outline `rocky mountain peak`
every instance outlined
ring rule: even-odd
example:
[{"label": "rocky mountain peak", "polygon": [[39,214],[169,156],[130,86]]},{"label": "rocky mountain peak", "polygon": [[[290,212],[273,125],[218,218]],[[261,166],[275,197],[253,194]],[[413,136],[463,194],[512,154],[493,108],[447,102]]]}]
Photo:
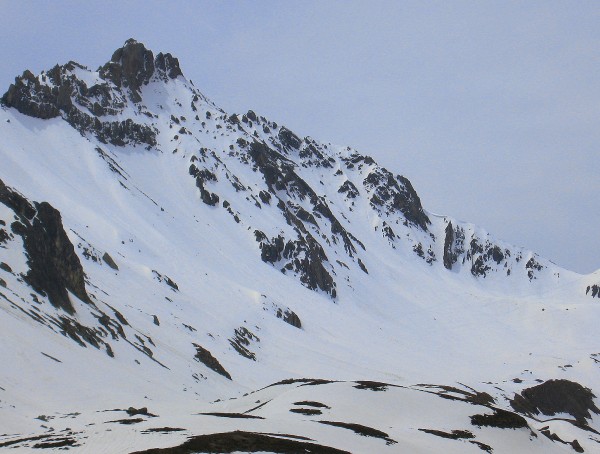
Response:
[{"label": "rocky mountain peak", "polygon": [[[143,449],[188,437],[185,445],[166,449],[175,452],[204,450],[193,429],[202,425],[202,437],[231,437],[231,451],[348,452],[315,444],[323,441],[356,452],[404,452],[408,443],[424,452],[518,452],[561,453],[569,443],[576,452],[597,450],[600,410],[593,400],[598,395],[600,270],[586,277],[572,273],[526,249],[497,240],[479,226],[427,211],[409,180],[354,149],[303,136],[250,110],[240,115],[220,109],[183,77],[177,59],[130,39],[95,71],[73,61],[36,74],[25,70],[4,96],[0,110],[0,333],[0,383],[0,446],[28,449],[62,447],[89,452]],[[280,435],[260,446],[251,439],[274,427]],[[251,418],[262,433],[240,432]],[[327,426],[321,434],[311,421]],[[208,434],[211,427],[224,433]]]},{"label": "rocky mountain peak", "polygon": [[[432,267],[441,257],[444,268],[457,273],[464,268],[477,278],[499,275],[531,282],[544,274],[552,274],[553,267],[530,252],[494,240],[486,232],[445,217],[430,216],[409,180],[382,167],[372,158],[347,147],[337,147],[307,137],[301,138],[289,129],[250,111],[243,115],[229,115],[216,106],[184,79],[177,59],[168,53],[155,55],[142,43],[130,38],[113,53],[110,60],[94,72],[73,61],[37,75],[25,70],[2,98],[3,103],[26,115],[43,119],[60,117],[86,137],[100,142],[96,148],[106,161],[110,151],[103,149],[104,145],[116,146],[143,145],[146,149],[185,157],[189,162],[188,174],[195,179],[201,201],[212,208],[223,207],[235,222],[254,232],[262,261],[287,274],[293,274],[309,289],[323,292],[336,299],[342,282],[348,282],[347,270],[354,266],[361,273],[368,274],[369,248],[357,227],[363,220],[351,221],[359,211],[371,216],[370,227],[386,247],[402,255],[416,256]],[[275,209],[284,229],[258,222],[241,208],[247,203],[259,210]],[[240,198],[228,194],[232,188],[247,195]],[[123,186],[129,185],[121,171]],[[119,168],[111,162],[111,169]]]},{"label": "rocky mountain peak", "polygon": [[[121,146],[131,143],[154,146],[156,131],[151,126],[128,119],[116,121],[112,118],[107,121],[102,117],[112,117],[124,113],[127,109],[140,111],[142,100],[142,87],[153,81],[169,82],[183,75],[179,66],[179,60],[168,53],[155,55],[144,44],[130,38],[112,54],[111,60],[94,72],[76,62],[71,61],[64,65],[57,65],[51,69],[36,75],[27,70],[20,76],[16,78],[0,101],[4,106],[16,108],[20,113],[33,117],[44,119],[61,117],[83,134],[90,132],[102,142]],[[144,112],[151,118],[152,113]]]},{"label": "rocky mountain peak", "polygon": [[44,119],[61,116],[79,129],[88,129],[93,120],[89,117],[99,117],[118,114],[129,100],[136,104],[142,101],[141,88],[152,80],[161,80],[165,82],[183,76],[178,59],[169,54],[160,53],[155,56],[144,44],[130,38],[112,54],[111,60],[94,72],[79,63],[71,61],[63,65],[58,65],[36,76],[29,70],[24,71],[22,75],[16,77],[14,82],[0,100],[2,104],[14,108],[26,115]]},{"label": "rocky mountain peak", "polygon": [[134,102],[141,102],[140,88],[149,83],[151,79],[155,74],[160,78],[164,80],[173,79],[183,75],[180,69],[178,59],[169,54],[159,53],[155,58],[153,52],[145,47],[145,45],[132,38],[125,42],[123,46],[115,51],[112,56],[110,61],[99,69],[99,74],[101,78],[111,81],[118,87],[126,87],[130,89],[131,93],[131,97]]}]

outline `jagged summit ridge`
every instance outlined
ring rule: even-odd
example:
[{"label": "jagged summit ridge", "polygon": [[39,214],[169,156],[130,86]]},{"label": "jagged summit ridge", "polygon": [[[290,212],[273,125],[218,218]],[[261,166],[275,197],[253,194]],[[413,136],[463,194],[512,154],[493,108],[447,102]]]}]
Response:
[{"label": "jagged summit ridge", "polygon": [[[103,81],[112,82],[116,88],[129,88],[132,99],[137,103],[141,100],[139,91],[142,86],[147,84],[154,78],[166,81],[183,75],[179,66],[179,61],[169,53],[158,53],[155,58],[152,51],[146,48],[144,44],[132,38],[125,42],[123,46],[115,51],[110,60],[95,71],[100,80],[86,88],[90,89]],[[77,62],[72,61],[64,65],[57,65],[46,73],[50,80],[56,86],[48,95],[56,95],[54,109],[48,106],[37,111],[21,112],[41,118],[51,118],[59,115],[59,110],[65,106],[63,102],[67,96],[71,95],[66,79],[73,74],[74,69],[88,70]],[[3,103],[19,110],[27,110],[23,103],[25,102],[28,94],[32,94],[32,90],[24,91],[25,87],[31,84],[39,90],[40,84],[32,73],[27,70],[20,76],[15,78],[15,83],[11,85],[2,98]],[[50,96],[45,100],[52,105],[53,98]],[[41,82],[48,82],[42,74]],[[94,96],[93,92],[89,95]]]},{"label": "jagged summit ridge", "polygon": [[156,131],[148,125],[135,122],[130,118],[114,121],[114,117],[122,116],[127,108],[144,113],[144,107],[137,104],[142,101],[140,89],[154,80],[166,82],[183,76],[177,59],[170,54],[160,53],[156,56],[142,44],[130,38],[123,46],[114,52],[111,60],[94,72],[89,71],[86,67],[72,61],[64,65],[58,65],[36,77],[28,70],[18,77],[1,99],[4,105],[15,108],[23,114],[43,119],[61,117],[82,133],[92,133],[104,143],[110,142],[116,145],[124,145],[130,143],[145,144],[149,146],[156,145],[155,135]]},{"label": "jagged summit ridge", "polygon": [[[552,265],[528,251],[499,243],[482,230],[446,217],[431,217],[423,208],[419,197],[409,180],[378,165],[375,160],[347,147],[337,147],[307,137],[300,138],[290,130],[251,111],[243,115],[228,115],[208,100],[182,76],[178,60],[169,53],[155,55],[141,43],[131,39],[114,52],[110,61],[93,72],[73,61],[36,76],[27,71],[12,84],[2,99],[3,103],[27,115],[44,119],[60,116],[83,135],[95,137],[103,145],[118,147],[142,145],[151,150],[183,154],[189,161],[188,173],[194,180],[201,200],[209,206],[226,210],[237,223],[253,231],[261,259],[287,274],[295,274],[307,288],[323,291],[335,299],[341,279],[348,281],[348,262],[354,263],[361,272],[368,273],[370,252],[356,230],[356,222],[365,223],[365,215],[352,223],[356,208],[372,220],[369,230],[400,255],[414,255],[426,263],[457,272],[466,267],[476,279],[501,274],[507,277],[534,281],[540,273],[559,274]],[[245,200],[257,208],[272,207],[288,229],[277,229],[244,215],[240,206],[244,199],[232,200],[225,195],[228,186],[248,195]],[[98,150],[108,162],[109,150]],[[117,162],[108,163],[115,170]]]},{"label": "jagged summit ridge", "polygon": [[114,83],[117,87],[126,87],[130,89],[132,98],[135,102],[141,101],[140,90],[141,87],[148,84],[153,76],[157,77],[164,80],[173,79],[183,75],[180,68],[178,59],[169,54],[159,53],[154,59],[153,51],[149,50],[141,43],[132,38],[126,41],[123,47],[115,51],[112,56],[111,60],[99,69],[99,75],[102,79],[109,80]]}]

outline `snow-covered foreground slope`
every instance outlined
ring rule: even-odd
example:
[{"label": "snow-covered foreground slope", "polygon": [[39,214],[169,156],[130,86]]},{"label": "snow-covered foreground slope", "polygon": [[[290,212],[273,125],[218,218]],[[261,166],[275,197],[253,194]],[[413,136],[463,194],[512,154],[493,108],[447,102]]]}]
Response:
[{"label": "snow-covered foreground slope", "polygon": [[[493,239],[480,227],[426,212],[410,182],[350,148],[300,138],[286,128],[253,113],[228,115],[208,100],[181,74],[177,60],[168,54],[154,54],[130,40],[96,73],[72,62],[37,76],[25,72],[6,93],[0,113],[0,360],[0,446],[23,450],[49,447],[96,452],[128,452],[187,444],[172,452],[343,452],[523,452],[600,451],[600,435],[593,395],[600,387],[596,328],[599,322],[600,273],[583,276],[560,268],[530,251]],[[198,413],[244,414],[262,418],[246,418]],[[228,432],[213,439],[199,436]]]}]

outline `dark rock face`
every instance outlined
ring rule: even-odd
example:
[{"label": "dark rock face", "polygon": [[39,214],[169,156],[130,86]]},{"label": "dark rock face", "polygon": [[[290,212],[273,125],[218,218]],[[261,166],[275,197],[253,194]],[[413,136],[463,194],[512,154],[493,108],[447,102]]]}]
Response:
[{"label": "dark rock face", "polygon": [[[468,239],[464,229],[458,225],[454,227],[450,221],[445,229],[444,250],[444,267],[451,270],[457,262],[463,265],[470,265],[471,274],[475,277],[485,277],[491,272],[502,272],[510,276],[514,263],[508,259],[514,254],[515,263],[520,263],[523,257],[521,252],[514,252],[495,243],[488,236],[480,237],[475,233],[469,233]],[[535,255],[530,257],[521,269],[526,274],[530,281],[536,279],[538,274],[547,267],[541,264]]]},{"label": "dark rock face", "polygon": [[[334,158],[325,156],[323,146],[316,142],[315,140],[308,137],[301,141],[296,136],[292,136],[296,139],[292,139],[292,145],[298,145],[298,156],[300,159],[300,165],[304,167],[323,168],[333,168],[333,164],[336,162]],[[281,134],[277,137],[280,139],[284,152],[289,152],[291,148],[290,140],[285,141]]]},{"label": "dark rock face", "polygon": [[[477,237],[472,237],[469,246],[470,246],[463,261],[464,264],[465,260],[471,260],[471,272],[474,277],[486,277],[487,273],[492,269],[493,262],[497,265],[501,264],[507,257],[510,257],[510,252],[508,249],[502,250],[499,246],[494,244],[488,240],[482,243]],[[461,233],[461,237],[460,239],[461,245],[464,244],[464,233]],[[530,279],[534,276],[531,273]],[[541,264],[538,269],[542,269]],[[458,244],[455,241],[455,246]],[[462,248],[460,252],[462,255]]]},{"label": "dark rock face", "polygon": [[470,417],[472,425],[479,426],[496,427],[506,429],[515,429],[528,427],[527,421],[521,416],[512,412],[496,408],[494,408],[494,413],[490,415],[488,414],[478,414]]},{"label": "dark rock face", "polygon": [[357,261],[360,268],[365,274],[369,274],[367,269],[366,267],[360,258],[358,258]]},{"label": "dark rock face", "polygon": [[284,311],[280,308],[278,308],[276,315],[279,318],[283,319],[283,321],[295,327],[300,329],[302,326],[300,319],[296,313],[288,309]]},{"label": "dark rock face", "polygon": [[591,292],[591,297],[593,298],[597,297],[600,298],[600,286],[595,284],[594,285],[588,286],[587,285],[586,291],[586,295],[590,294],[590,290]]},{"label": "dark rock face", "polygon": [[359,196],[359,192],[355,185],[350,181],[346,180],[340,187],[338,190],[338,193],[342,193],[346,195],[347,198],[352,199],[353,199]]},{"label": "dark rock face", "polygon": [[[3,243],[4,244],[10,240],[11,238],[11,234],[7,232],[5,228],[0,227],[0,247]],[[1,223],[0,225],[5,226],[4,221],[0,221]]]},{"label": "dark rock face", "polygon": [[[16,235],[21,236],[29,270],[25,275],[20,275],[18,279],[28,285],[37,293],[47,297],[50,304],[65,312],[49,313],[42,311],[27,310],[13,300],[12,304],[33,320],[72,340],[80,346],[85,348],[91,346],[97,349],[104,349],[108,357],[115,357],[112,348],[106,338],[123,339],[151,358],[152,352],[148,349],[141,348],[127,340],[123,327],[127,322],[122,315],[113,309],[116,320],[96,307],[86,291],[83,268],[63,227],[60,213],[46,202],[39,203],[30,201],[0,181],[0,203],[11,209],[16,220],[11,224],[12,236]],[[69,296],[69,292],[94,309],[93,315],[98,323],[87,326],[81,323],[78,318],[73,316],[76,311]],[[38,306],[42,303],[35,293],[29,293],[30,301],[21,298],[22,303]]]},{"label": "dark rock face", "polygon": [[156,70],[162,77],[164,81],[166,78],[175,79],[180,76],[184,76],[179,66],[179,62],[177,58],[174,57],[169,53],[164,54],[162,53],[157,54],[154,64]]},{"label": "dark rock face", "polygon": [[206,204],[210,206],[214,206],[218,205],[219,201],[219,196],[211,192],[207,191],[204,187],[202,183],[199,183],[200,180],[197,180],[197,186],[200,191],[201,200]]},{"label": "dark rock face", "polygon": [[73,245],[69,240],[63,227],[60,213],[49,204],[45,202],[32,204],[19,194],[13,191],[0,180],[0,202],[12,209],[19,219],[13,223],[11,227],[14,233],[22,237],[28,258],[28,262],[30,269],[25,278],[26,282],[38,293],[46,295],[54,306],[62,309],[71,314],[75,312],[68,295],[68,290],[84,302],[91,303],[85,288],[84,272]]},{"label": "dark rock face", "polygon": [[339,454],[350,454],[349,452],[318,444],[296,439],[283,438],[266,434],[240,431],[232,431],[234,432],[217,433],[192,437],[180,445],[167,448],[156,448],[137,452],[132,454],[168,454],[206,453],[259,452],[288,453]]},{"label": "dark rock face", "polygon": [[434,252],[430,246],[427,251],[428,252],[423,251],[423,245],[420,243],[418,243],[413,246],[413,252],[415,252],[420,258],[424,259],[427,263],[431,265],[433,262],[437,260]]},{"label": "dark rock face", "polygon": [[[51,313],[29,310],[21,307],[21,303],[37,306],[43,304],[35,293],[29,293],[29,301],[22,297],[20,302],[12,301],[13,307],[18,308],[33,320],[72,340],[80,346],[85,348],[89,346],[99,349],[103,348],[109,357],[114,356],[111,345],[107,342],[107,338],[117,339],[126,337],[120,321],[126,323],[120,314],[115,313],[119,321],[113,319],[95,306],[86,292],[83,268],[63,228],[60,213],[47,203],[30,202],[17,192],[7,187],[0,180],[0,202],[12,210],[16,219],[11,225],[12,233],[21,237],[29,269],[27,273],[18,276],[18,280],[28,285],[37,293],[47,297],[50,304],[65,312]],[[86,326],[73,316],[76,312],[70,299],[69,292],[93,307],[97,325]],[[6,286],[6,282],[0,279],[0,285]],[[2,267],[5,271],[11,268],[7,265]]]},{"label": "dark rock face", "polygon": [[554,415],[558,413],[566,413],[571,415],[581,424],[587,424],[586,418],[591,418],[591,413],[600,414],[600,409],[598,409],[593,400],[596,397],[590,389],[584,387],[578,383],[562,379],[557,380],[550,380],[536,386],[525,389],[519,394],[515,395],[514,399],[510,403],[514,410],[524,414],[535,414]]},{"label": "dark rock face", "polygon": [[532,257],[528,261],[524,267],[528,270],[527,273],[530,280],[535,279],[535,274],[534,270],[535,270],[539,271],[543,269],[543,266],[539,263]]},{"label": "dark rock face", "polygon": [[584,451],[583,447],[582,447],[578,441],[576,439],[569,443],[575,452],[579,453],[583,453]]},{"label": "dark rock face", "polygon": [[130,119],[123,121],[101,121],[101,117],[121,113],[125,107],[128,99],[135,103],[141,102],[141,88],[154,78],[165,81],[182,76],[178,60],[169,54],[158,53],[155,60],[152,52],[141,43],[131,39],[114,53],[110,61],[99,69],[99,75],[105,82],[88,87],[85,82],[76,78],[73,72],[84,67],[74,62],[70,62],[62,66],[56,66],[39,77],[34,76],[30,71],[25,71],[22,76],[18,77],[1,99],[4,105],[15,108],[25,115],[43,119],[47,119],[61,116],[76,129],[82,133],[91,132],[103,142],[121,146],[131,143],[138,144],[156,145],[156,131],[148,125],[136,123]]},{"label": "dark rock face", "polygon": [[[282,272],[292,271],[299,274],[301,282],[310,289],[321,289],[336,298],[335,281],[327,269],[328,259],[321,245],[303,223],[306,222],[317,226],[318,222],[325,221],[329,223],[333,242],[341,241],[347,254],[352,258],[357,251],[356,244],[364,250],[364,245],[341,225],[339,220],[335,217],[325,199],[318,196],[315,192],[295,171],[295,165],[280,153],[263,143],[255,141],[249,145],[248,153],[258,171],[262,173],[271,194],[284,192],[290,197],[286,201],[279,199],[277,206],[282,212],[288,224],[293,227],[297,234],[297,239],[293,240],[280,237],[267,239],[261,231],[257,237],[261,250],[261,257],[266,263],[279,264],[284,258],[287,262],[281,268]],[[312,207],[312,214],[295,206],[289,199],[308,200]]]},{"label": "dark rock face", "polygon": [[336,298],[335,282],[323,264],[328,261],[323,248],[310,234],[295,241],[291,240],[285,241],[284,237],[278,236],[269,240],[262,231],[254,231],[261,250],[261,259],[266,263],[282,265],[281,269],[282,273],[293,272],[298,274],[302,283],[308,288],[312,290],[320,289],[329,294],[332,298]]},{"label": "dark rock face", "polygon": [[[14,107],[23,114],[43,119],[47,119],[56,117],[60,115],[60,111],[58,107],[58,96],[61,89],[57,88],[54,92],[50,90],[42,89],[38,80],[31,72],[27,70],[21,76],[16,78],[14,84],[11,84],[7,92],[2,96],[2,103],[10,107]],[[64,98],[64,89],[61,93],[61,98]]]},{"label": "dark rock face", "polygon": [[194,347],[196,348],[196,352],[195,359],[205,365],[210,369],[227,378],[231,381],[231,376],[211,353],[200,345],[193,343]]},{"label": "dark rock face", "polygon": [[128,39],[122,48],[116,50],[113,54],[111,60],[100,69],[100,75],[103,79],[111,81],[118,87],[127,87],[131,92],[131,99],[136,103],[141,101],[140,90],[143,85],[147,85],[154,75],[163,80],[174,79],[183,75],[180,69],[178,59],[169,54],[160,53],[154,58],[152,51],[145,48],[144,44],[140,43],[133,39]]},{"label": "dark rock face", "polygon": [[372,190],[370,202],[372,207],[387,213],[400,212],[405,217],[406,221],[420,228],[424,231],[427,231],[427,227],[431,222],[424,212],[419,198],[410,181],[404,177],[399,175],[395,178],[392,173],[383,168],[378,167],[368,174],[363,183],[366,188]]},{"label": "dark rock face", "polygon": [[256,354],[247,348],[250,347],[252,342],[260,342],[260,339],[253,333],[243,326],[234,330],[234,335],[229,341],[230,345],[237,351],[237,353],[246,358],[251,360],[256,361]]},{"label": "dark rock face", "polygon": [[[52,322],[60,329],[62,334],[75,342],[82,347],[86,347],[86,345],[90,345],[98,349],[103,345],[105,346],[107,355],[114,358],[114,354],[111,347],[103,338],[106,335],[98,329],[83,325],[76,320],[66,316],[60,316],[58,320]],[[97,321],[110,332],[113,339],[117,339],[123,328],[105,314]]]},{"label": "dark rock face", "polygon": [[[493,246],[488,252],[488,257],[491,253],[491,258],[497,263],[495,264],[500,264],[504,259],[504,255],[501,249],[497,246]],[[537,269],[541,269],[541,265],[540,267]]]},{"label": "dark rock face", "polygon": [[125,42],[124,46],[114,52],[110,62],[106,63],[100,70],[100,76],[104,79],[112,81],[118,87],[126,87],[131,90],[132,100],[136,102],[142,101],[139,93],[141,86],[147,84],[154,73],[154,62],[153,53],[145,48],[143,44],[131,39]]},{"label": "dark rock face", "polygon": [[200,171],[193,163],[189,169],[189,174],[196,178],[196,186],[199,190],[201,199],[204,203],[210,206],[216,206],[219,202],[220,199],[218,195],[211,192],[206,189],[205,185],[207,181],[216,181],[216,176],[212,173],[204,169]]},{"label": "dark rock face", "polygon": [[487,273],[491,268],[486,264],[482,256],[477,256],[477,257],[472,263],[471,269],[471,273],[472,275],[477,277],[478,276],[486,277]]},{"label": "dark rock face", "polygon": [[[1,100],[4,105],[15,108],[23,114],[37,118],[46,119],[62,116],[69,124],[82,133],[91,132],[103,142],[120,146],[130,143],[143,143],[152,146],[156,144],[156,132],[148,126],[135,123],[130,119],[123,121],[101,121],[99,117],[116,114],[122,111],[125,106],[122,93],[108,84],[88,86],[70,73],[77,68],[84,68],[73,62],[61,66],[56,66],[38,79],[31,72],[25,71],[22,76],[15,79],[15,83],[11,85]],[[77,105],[86,107],[87,111],[80,109]]]},{"label": "dark rock face", "polygon": [[443,261],[444,267],[449,270],[452,269],[452,265],[456,262],[456,255],[453,250],[453,246],[455,240],[453,227],[451,222],[449,222],[445,230],[445,237],[444,246]]},{"label": "dark rock face", "polygon": [[133,407],[130,407],[126,410],[125,410],[129,417],[130,416],[142,415],[145,416],[157,416],[150,413],[148,412],[148,408],[146,407],[137,408]]},{"label": "dark rock face", "polygon": [[256,167],[262,174],[267,185],[273,194],[276,190],[289,191],[296,195],[302,199],[308,196],[312,190],[308,184],[295,173],[293,162],[275,150],[260,142],[255,141],[250,144],[249,155]]},{"label": "dark rock face", "polygon": [[300,138],[296,136],[293,132],[286,128],[282,126],[279,132],[278,137],[281,142],[285,148],[298,150],[300,147],[302,142]]},{"label": "dark rock face", "polygon": [[118,266],[117,265],[109,254],[105,252],[102,257],[103,261],[111,268],[114,270],[119,270]]},{"label": "dark rock face", "polygon": [[73,125],[84,130],[88,127],[103,143],[109,143],[119,146],[123,146],[130,143],[145,144],[152,146],[156,145],[156,131],[147,125],[142,125],[135,123],[130,119],[119,122],[99,122],[97,118],[89,122],[88,121]]},{"label": "dark rock face", "polygon": [[265,191],[260,191],[259,196],[261,200],[264,204],[270,204],[271,198],[271,194]]}]

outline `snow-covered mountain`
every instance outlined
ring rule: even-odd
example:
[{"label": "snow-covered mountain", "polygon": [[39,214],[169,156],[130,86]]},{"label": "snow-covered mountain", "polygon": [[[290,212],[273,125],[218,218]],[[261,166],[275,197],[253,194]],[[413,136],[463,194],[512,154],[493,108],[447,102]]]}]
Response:
[{"label": "snow-covered mountain", "polygon": [[530,251],[495,239],[480,227],[426,211],[409,179],[391,172],[356,150],[297,136],[289,129],[255,113],[230,114],[217,107],[183,76],[178,60],[169,54],[155,54],[131,39],[95,72],[73,61],[37,75],[26,70],[4,94],[0,111],[0,368],[0,446],[26,451],[44,447],[97,452],[164,452],[155,448],[174,447],[170,452],[551,452],[574,451],[600,452],[600,427],[594,393],[600,389],[600,352],[596,332],[600,317],[600,271],[584,276],[564,269]]}]

